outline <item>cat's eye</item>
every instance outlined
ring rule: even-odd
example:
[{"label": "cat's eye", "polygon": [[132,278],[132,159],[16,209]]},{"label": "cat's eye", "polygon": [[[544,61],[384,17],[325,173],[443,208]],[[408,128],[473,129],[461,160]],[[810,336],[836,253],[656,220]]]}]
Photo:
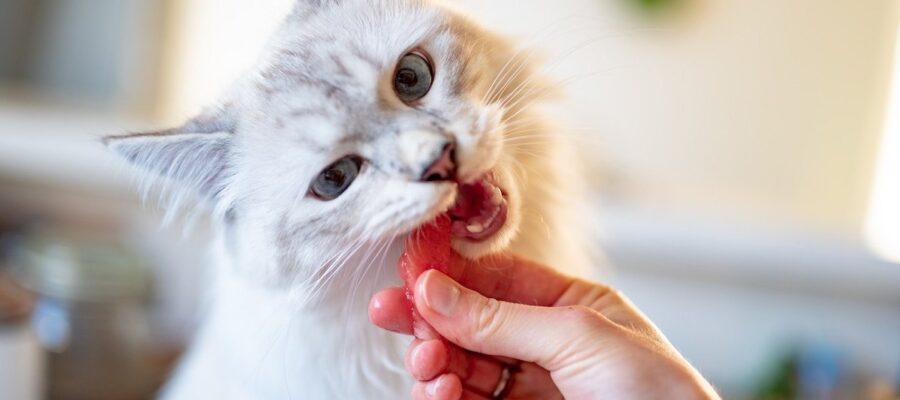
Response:
[{"label": "cat's eye", "polygon": [[325,201],[331,201],[341,196],[350,186],[357,177],[362,166],[362,161],[359,157],[353,156],[349,156],[339,160],[331,165],[321,172],[312,184],[310,188],[311,193],[316,197]]},{"label": "cat's eye", "polygon": [[412,52],[401,58],[397,66],[393,83],[395,92],[400,100],[408,104],[416,102],[426,96],[432,87],[434,76],[434,71],[432,65],[426,57],[418,52]]}]

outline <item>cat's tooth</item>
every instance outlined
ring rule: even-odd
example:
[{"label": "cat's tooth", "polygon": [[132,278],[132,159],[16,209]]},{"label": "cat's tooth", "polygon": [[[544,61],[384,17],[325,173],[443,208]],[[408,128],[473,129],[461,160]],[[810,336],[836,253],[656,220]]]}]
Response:
[{"label": "cat's tooth", "polygon": [[485,226],[489,226],[493,224],[494,221],[498,216],[501,210],[498,206],[492,212],[488,220],[488,222],[484,223]]},{"label": "cat's tooth", "polygon": [[471,224],[466,227],[467,231],[474,234],[482,233],[484,230],[484,226],[481,224],[475,223],[477,224]]},{"label": "cat's tooth", "polygon": [[494,205],[500,205],[502,202],[503,198],[501,190],[495,186],[493,187],[492,188],[492,192],[491,203]]}]

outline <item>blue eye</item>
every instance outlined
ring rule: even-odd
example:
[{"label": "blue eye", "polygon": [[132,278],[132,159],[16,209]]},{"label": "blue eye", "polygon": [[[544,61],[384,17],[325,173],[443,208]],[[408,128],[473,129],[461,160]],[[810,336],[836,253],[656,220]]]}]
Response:
[{"label": "blue eye", "polygon": [[425,57],[418,53],[409,53],[400,60],[397,66],[394,79],[394,89],[398,97],[404,102],[408,104],[419,100],[426,96],[432,87],[433,79],[433,67]]},{"label": "blue eye", "polygon": [[312,184],[310,191],[318,198],[325,201],[331,201],[341,196],[350,186],[357,177],[360,171],[362,165],[362,161],[359,157],[353,156],[348,156],[334,163],[321,172]]}]

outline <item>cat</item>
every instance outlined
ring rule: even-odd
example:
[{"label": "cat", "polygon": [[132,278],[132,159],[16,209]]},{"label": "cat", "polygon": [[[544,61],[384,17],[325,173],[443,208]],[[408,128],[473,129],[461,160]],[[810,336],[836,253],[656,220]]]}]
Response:
[{"label": "cat", "polygon": [[453,206],[462,184],[479,184],[492,192],[481,213],[455,222],[453,248],[469,259],[508,249],[546,264],[577,270],[588,265],[577,228],[578,174],[571,147],[536,108],[558,90],[536,65],[532,51],[522,51],[509,40],[485,30],[450,5],[430,0],[299,0],[264,49],[260,61],[237,80],[215,104],[178,128],[155,132],[105,137],[106,146],[146,172],[145,184],[164,184],[170,209],[182,209],[208,203],[218,231],[212,247],[216,270],[202,327],[160,396],[166,399],[394,399],[408,397],[411,382],[400,361],[410,338],[379,330],[369,323],[365,308],[372,293],[400,283],[394,268],[407,233]]}]

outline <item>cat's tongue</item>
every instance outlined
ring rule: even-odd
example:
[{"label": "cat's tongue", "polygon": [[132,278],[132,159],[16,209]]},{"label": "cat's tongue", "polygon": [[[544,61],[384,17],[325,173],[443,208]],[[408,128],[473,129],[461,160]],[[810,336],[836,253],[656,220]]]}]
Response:
[{"label": "cat's tongue", "polygon": [[502,228],[506,221],[508,209],[507,202],[499,188],[487,181],[483,180],[473,184],[460,185],[456,203],[448,213],[452,222],[452,232],[454,236],[477,242],[482,241],[494,235]]}]

